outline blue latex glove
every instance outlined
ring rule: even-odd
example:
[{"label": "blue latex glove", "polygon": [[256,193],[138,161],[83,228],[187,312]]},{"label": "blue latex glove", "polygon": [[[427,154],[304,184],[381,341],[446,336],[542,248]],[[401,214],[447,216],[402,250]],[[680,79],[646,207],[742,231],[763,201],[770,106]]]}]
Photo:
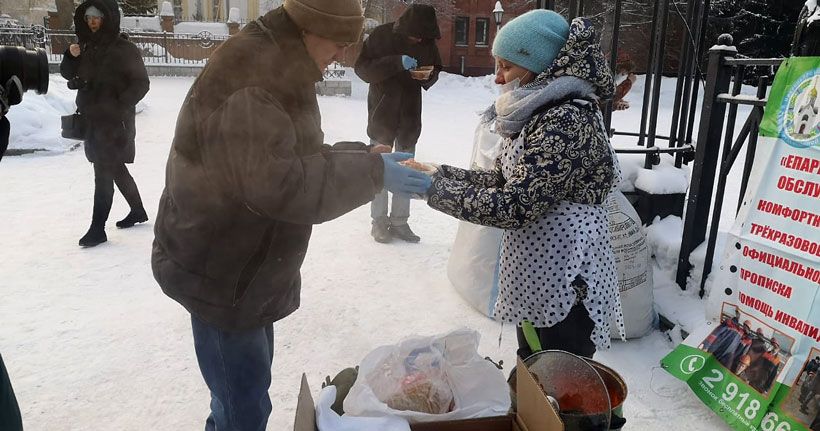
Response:
[{"label": "blue latex glove", "polygon": [[412,158],[414,155],[407,153],[391,153],[387,154],[381,154],[384,165],[384,188],[395,194],[410,195],[424,195],[431,185],[432,180],[429,176],[423,173],[401,165],[398,162]]},{"label": "blue latex glove", "polygon": [[402,63],[405,70],[409,70],[414,69],[418,67],[418,61],[414,58],[403,54],[402,59]]}]

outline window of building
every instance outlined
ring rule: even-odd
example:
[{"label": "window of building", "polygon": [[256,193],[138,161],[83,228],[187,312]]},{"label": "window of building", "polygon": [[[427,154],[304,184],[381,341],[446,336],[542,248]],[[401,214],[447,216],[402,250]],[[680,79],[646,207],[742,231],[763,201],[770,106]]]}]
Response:
[{"label": "window of building", "polygon": [[456,17],[455,24],[455,44],[459,46],[468,46],[469,24],[469,17]]},{"label": "window of building", "polygon": [[476,45],[481,46],[487,46],[489,41],[489,18],[476,18]]}]

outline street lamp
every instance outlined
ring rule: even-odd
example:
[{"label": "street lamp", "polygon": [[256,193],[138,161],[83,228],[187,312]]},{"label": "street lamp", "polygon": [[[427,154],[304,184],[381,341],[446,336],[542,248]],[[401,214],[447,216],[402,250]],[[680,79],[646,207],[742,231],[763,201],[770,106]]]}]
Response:
[{"label": "street lamp", "polygon": [[[499,31],[502,21],[504,11],[500,0],[498,0],[495,4],[493,11],[492,11],[496,25],[496,38]],[[498,69],[497,59],[494,59],[494,73],[497,73]]]},{"label": "street lamp", "polygon": [[498,32],[498,30],[502,22],[502,18],[503,16],[504,10],[502,6],[501,1],[496,1],[493,13]]}]

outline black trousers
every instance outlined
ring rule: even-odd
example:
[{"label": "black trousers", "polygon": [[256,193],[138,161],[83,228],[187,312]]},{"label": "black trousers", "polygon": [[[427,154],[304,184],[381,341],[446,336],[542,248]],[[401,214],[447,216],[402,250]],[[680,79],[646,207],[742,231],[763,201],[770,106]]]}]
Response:
[{"label": "black trousers", "polygon": [[110,164],[98,163],[94,163],[95,182],[94,203],[92,218],[92,226],[103,228],[107,220],[109,215],[113,200],[114,188],[114,183],[125,198],[127,202],[132,210],[143,209],[141,198],[136,184],[124,163]]},{"label": "black trousers", "polygon": [[[583,357],[592,358],[596,350],[595,346],[590,337],[595,326],[582,302],[573,307],[565,319],[551,327],[535,328],[543,350],[563,350]],[[519,347],[517,354],[523,359],[534,353],[529,346],[524,336],[522,328],[517,327],[517,336]]]}]

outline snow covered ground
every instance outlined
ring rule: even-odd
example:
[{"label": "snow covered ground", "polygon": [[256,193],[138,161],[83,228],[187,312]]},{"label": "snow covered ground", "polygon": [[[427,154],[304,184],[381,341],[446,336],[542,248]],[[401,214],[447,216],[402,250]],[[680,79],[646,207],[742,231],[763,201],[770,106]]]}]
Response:
[{"label": "snow covered ground", "polygon": [[[208,411],[209,396],[196,364],[188,314],[157,287],[150,271],[151,223],[126,230],[108,229],[109,242],[93,249],[81,250],[76,243],[89,225],[94,175],[81,150],[67,151],[72,142],[59,139],[59,116],[72,112],[71,96],[59,77],[53,77],[49,96],[27,95],[23,105],[12,108],[13,148],[47,148],[55,151],[5,158],[0,163],[0,238],[4,239],[0,261],[0,348],[13,381],[27,430],[200,430]],[[410,222],[422,239],[421,244],[377,244],[371,240],[368,207],[362,207],[334,221],[316,227],[303,270],[302,308],[275,326],[275,354],[270,392],[274,407],[268,430],[291,430],[301,373],[306,371],[316,396],[322,377],[359,362],[370,350],[414,334],[431,335],[466,326],[482,333],[481,354],[505,361],[507,372],[513,363],[516,340],[513,328],[494,323],[465,304],[447,281],[446,264],[458,222],[415,201]],[[728,430],[684,385],[659,368],[659,360],[676,346],[667,334],[655,331],[642,339],[614,343],[611,350],[596,354],[596,359],[620,371],[630,387],[624,410],[631,430]],[[493,100],[493,86],[490,78],[467,78],[447,75],[424,97],[424,129],[418,148],[417,159],[467,166],[478,112]],[[164,168],[178,109],[193,79],[152,77],[151,88],[138,119],[137,162],[130,167],[153,221],[164,179]],[[671,279],[669,259],[676,259],[681,220],[670,219],[649,235],[656,252],[656,296],[683,325],[703,319],[703,304],[690,292],[681,293]],[[326,141],[366,139],[366,85],[356,80],[352,98],[320,97]],[[613,124],[636,131],[641,113],[634,109],[616,114]],[[118,220],[128,212],[124,200],[116,194],[111,219]],[[622,158],[626,173],[638,179],[641,162]],[[662,101],[672,100],[674,81],[664,82]],[[636,106],[640,105],[640,81],[628,98]],[[731,224],[731,211],[720,220],[723,231]],[[736,196],[739,185],[734,179],[726,196]],[[670,108],[664,107],[659,117],[668,122]]]}]

